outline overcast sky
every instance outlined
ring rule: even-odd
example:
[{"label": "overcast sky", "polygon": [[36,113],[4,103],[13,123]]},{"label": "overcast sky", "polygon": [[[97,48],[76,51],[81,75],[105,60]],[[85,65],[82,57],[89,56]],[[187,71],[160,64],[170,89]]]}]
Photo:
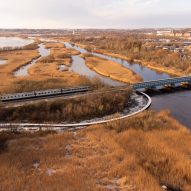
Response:
[{"label": "overcast sky", "polygon": [[0,0],[0,28],[128,28],[157,27],[191,27],[191,0]]}]

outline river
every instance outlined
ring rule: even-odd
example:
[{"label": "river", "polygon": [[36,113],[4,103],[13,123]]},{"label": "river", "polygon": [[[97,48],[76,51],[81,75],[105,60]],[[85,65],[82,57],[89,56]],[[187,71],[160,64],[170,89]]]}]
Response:
[{"label": "river", "polygon": [[27,76],[29,75],[28,73],[28,69],[32,66],[40,59],[43,57],[45,57],[49,55],[50,53],[50,49],[46,49],[44,45],[42,44],[40,44],[38,50],[40,56],[38,58],[34,59],[28,64],[25,64],[27,65],[21,67],[17,70],[14,72],[14,76],[19,77]]},{"label": "river", "polygon": [[[167,93],[169,94],[150,95],[152,99],[152,104],[151,109],[153,109],[159,111],[163,109],[168,110],[170,111],[173,117],[174,117],[180,122],[184,125],[190,128],[191,128],[191,91],[178,91],[180,92]],[[169,78],[172,77],[165,73],[158,72],[141,65],[136,63],[132,64],[125,60],[108,56],[102,54],[92,53],[93,55],[113,61],[120,64],[129,69],[140,76],[144,81],[147,81],[161,79]],[[101,75],[89,69],[85,64],[85,60],[78,55],[71,58],[73,59],[72,66],[72,70],[81,74],[90,77],[96,77],[100,79],[104,82],[109,85],[116,86],[124,85],[124,83],[118,82],[109,78],[104,77]],[[80,47],[71,45],[72,44],[66,43],[65,42],[65,46],[69,48],[73,48],[77,50],[82,53],[87,53],[89,52]]]}]

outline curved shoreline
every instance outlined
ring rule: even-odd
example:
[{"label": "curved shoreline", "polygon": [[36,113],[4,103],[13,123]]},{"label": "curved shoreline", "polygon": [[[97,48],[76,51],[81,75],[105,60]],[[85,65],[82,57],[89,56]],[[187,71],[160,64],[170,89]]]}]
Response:
[{"label": "curved shoreline", "polygon": [[[167,68],[163,67],[155,66],[151,64],[153,62],[148,62],[143,60],[135,59],[134,59],[132,63],[134,63],[132,64],[138,63],[143,66],[151,69],[157,72],[161,73],[165,73],[172,76],[176,76],[178,77],[184,75],[185,75],[185,74],[179,71],[175,71],[175,69],[171,68]],[[130,57],[121,55],[122,54],[112,53],[98,49],[99,50],[93,51],[96,53],[105,55],[110,56],[116,58],[117,58],[128,61],[129,62],[131,61]]]},{"label": "curved shoreline", "polygon": [[[43,44],[42,42],[41,44],[39,44],[37,51],[38,49],[38,53],[39,55],[34,58],[30,59],[32,60],[22,65],[15,69],[12,73],[15,77],[24,77],[30,75],[28,71],[28,70],[31,66],[35,64],[42,58],[46,56],[47,55],[43,55],[43,53],[42,55],[41,49],[45,49],[43,50],[42,51],[47,50],[48,50],[50,49],[46,49],[44,45]],[[48,56],[51,53],[47,53]]]},{"label": "curved shoreline", "polygon": [[13,76],[18,77],[24,77],[17,74],[21,69],[23,69],[29,65],[33,64],[32,63],[37,61],[41,56],[39,55],[33,58],[28,62],[22,65],[21,65],[13,70],[12,73]]},{"label": "curved shoreline", "polygon": [[[113,80],[119,81],[120,82],[129,84],[132,83],[140,82],[142,81],[141,77],[136,74],[130,70],[127,69],[128,68],[122,67],[126,70],[129,70],[127,71],[131,74],[127,74],[131,77],[127,78],[117,77],[116,75],[110,74],[106,72],[102,71],[101,71],[97,68],[88,63],[87,59],[85,57],[84,61],[85,59],[85,63],[88,68],[96,72],[96,73],[101,75],[112,79]],[[136,79],[133,79],[132,78],[134,77]],[[128,79],[132,79],[131,81]]]},{"label": "curved shoreline", "polygon": [[93,125],[104,124],[110,122],[112,122],[125,119],[136,115],[148,109],[151,105],[152,101],[150,97],[146,94],[141,92],[137,92],[135,93],[143,95],[147,100],[147,104],[144,107],[137,111],[130,114],[124,115],[126,116],[117,117],[112,119],[102,120],[94,122],[74,123],[76,124],[69,123],[71,124],[44,124],[26,123],[10,123],[0,124],[0,132],[5,131],[10,131],[13,129],[11,128],[16,129],[19,131],[23,130],[30,131],[32,128],[32,131],[37,130],[41,130],[45,131],[49,130],[58,131],[68,130],[68,131],[81,129],[83,128],[87,128],[85,127]]}]

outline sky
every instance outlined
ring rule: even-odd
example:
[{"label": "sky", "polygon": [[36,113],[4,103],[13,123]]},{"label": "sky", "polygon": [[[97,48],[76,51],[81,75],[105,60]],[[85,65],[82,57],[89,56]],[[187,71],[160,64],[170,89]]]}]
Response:
[{"label": "sky", "polygon": [[137,28],[144,28],[175,27],[191,27],[191,0],[0,0],[0,28],[51,28],[57,29],[70,28],[120,28],[124,29]]}]

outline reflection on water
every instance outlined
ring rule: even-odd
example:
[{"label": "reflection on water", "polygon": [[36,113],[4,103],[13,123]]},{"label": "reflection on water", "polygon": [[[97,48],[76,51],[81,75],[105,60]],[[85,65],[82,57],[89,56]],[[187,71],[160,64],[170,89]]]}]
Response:
[{"label": "reflection on water", "polygon": [[[163,109],[167,109],[171,111],[172,115],[183,124],[191,128],[191,91],[182,91],[180,92],[173,93],[167,94],[161,94],[156,96],[152,96],[152,104],[151,108],[156,110],[159,111]],[[131,64],[125,60],[104,55],[95,53],[93,53],[93,55],[109,60],[116,62],[131,70],[140,76],[141,76],[144,81],[149,81],[153,80],[169,78],[170,76],[167,74],[163,73],[159,73],[155,71],[136,63],[132,64]],[[78,56],[73,58],[73,66],[72,66],[76,72],[79,72],[83,74],[95,75],[100,76],[100,75],[94,72],[91,74],[92,71],[87,67],[86,66],[84,60]],[[67,47],[72,48],[74,48],[82,53],[88,53],[87,51],[82,48],[75,46],[73,46],[67,43]]]},{"label": "reflection on water", "polygon": [[96,53],[93,53],[93,55],[109,60],[113,61],[114,62],[118,63],[129,69],[138,75],[144,80],[142,81],[147,81],[161,79],[169,78],[170,76],[167,74],[163,73],[159,73],[155,71],[141,65],[136,63],[130,64],[128,61],[117,58],[116,58],[109,56]]},{"label": "reflection on water", "polygon": [[[74,55],[76,56],[72,56],[72,62],[71,69],[72,71],[88,77],[91,79],[95,77],[100,79],[103,82],[108,85],[115,86],[120,86],[124,85],[124,83],[113,80],[109,78],[103,76],[95,72],[87,67],[85,63],[85,60],[78,55]],[[70,44],[69,43],[65,43],[65,46],[68,48],[74,48],[82,53],[87,53],[87,51],[79,47],[74,46],[74,47]]]},{"label": "reflection on water", "polygon": [[[95,56],[112,61],[120,64],[129,69],[138,75],[144,80],[142,81],[147,81],[161,79],[169,78],[170,77],[169,75],[164,73],[160,73],[146,67],[139,64],[135,63],[132,64],[125,60],[119,58],[115,58],[110,56],[105,55],[96,53],[90,53],[93,54]],[[82,53],[88,53],[88,51],[80,47],[76,46],[72,46],[71,44],[67,43],[65,43],[66,46],[70,48],[74,48]]]},{"label": "reflection on water", "polygon": [[88,76],[90,78],[94,78],[94,77],[98,78],[106,84],[108,85],[115,86],[120,86],[124,85],[124,83],[116,81],[111,79],[98,74],[92,70],[87,67],[85,63],[84,59],[79,56],[74,56],[73,55],[72,60],[71,70],[82,75]]},{"label": "reflection on water", "polygon": [[0,48],[7,47],[20,47],[33,43],[33,40],[29,39],[24,39],[16,37],[0,37]]},{"label": "reflection on water", "polygon": [[190,128],[191,128],[191,91],[183,91],[179,92],[171,93],[167,94],[163,94],[152,96],[152,104],[151,108],[156,110],[159,111],[165,109],[170,110],[173,116],[183,124]]},{"label": "reflection on water", "polygon": [[40,44],[38,49],[40,56],[39,58],[35,59],[28,64],[24,66],[23,66],[16,71],[14,73],[15,76],[18,77],[24,76],[28,76],[28,69],[33,65],[40,59],[43,57],[45,57],[49,55],[50,53],[50,49],[46,49],[44,45],[42,44]]}]

